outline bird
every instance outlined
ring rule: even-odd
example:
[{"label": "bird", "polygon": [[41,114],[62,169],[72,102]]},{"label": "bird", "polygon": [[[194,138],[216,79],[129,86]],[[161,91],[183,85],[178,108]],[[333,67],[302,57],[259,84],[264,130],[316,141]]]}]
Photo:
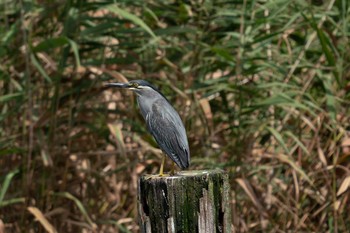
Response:
[{"label": "bird", "polygon": [[165,153],[173,162],[172,170],[170,174],[174,174],[174,163],[181,169],[185,169],[189,167],[190,163],[190,151],[186,131],[183,123],[178,113],[163,94],[155,87],[146,80],[133,80],[126,83],[108,83],[104,85],[107,87],[112,87],[131,90],[136,93],[138,105],[141,113],[146,123],[147,129],[153,137],[162,151],[163,151],[162,161],[159,172],[159,176],[164,176],[163,170],[165,161]]}]

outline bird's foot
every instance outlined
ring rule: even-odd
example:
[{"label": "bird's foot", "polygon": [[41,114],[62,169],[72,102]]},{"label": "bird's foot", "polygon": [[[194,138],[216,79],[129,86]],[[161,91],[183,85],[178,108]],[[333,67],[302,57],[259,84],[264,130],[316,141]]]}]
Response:
[{"label": "bird's foot", "polygon": [[170,177],[171,176],[175,175],[175,164],[176,163],[172,162],[172,168],[170,173]]}]

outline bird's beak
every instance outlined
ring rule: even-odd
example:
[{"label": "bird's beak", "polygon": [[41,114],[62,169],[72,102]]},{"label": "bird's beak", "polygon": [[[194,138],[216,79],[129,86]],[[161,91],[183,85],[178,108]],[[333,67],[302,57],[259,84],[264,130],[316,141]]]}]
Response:
[{"label": "bird's beak", "polygon": [[128,83],[108,83],[103,86],[107,87],[111,87],[124,88],[130,88],[130,84]]}]

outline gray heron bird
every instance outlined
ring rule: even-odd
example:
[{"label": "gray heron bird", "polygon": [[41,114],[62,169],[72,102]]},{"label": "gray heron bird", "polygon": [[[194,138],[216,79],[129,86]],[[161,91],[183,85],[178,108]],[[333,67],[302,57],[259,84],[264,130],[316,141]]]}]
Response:
[{"label": "gray heron bird", "polygon": [[[148,131],[150,132],[163,152],[173,160],[179,168],[184,169],[188,168],[190,164],[190,152],[185,128],[181,119],[178,113],[168,101],[164,95],[156,88],[148,82],[144,80],[134,80],[127,83],[109,83],[104,86],[128,89],[134,91],[137,96],[137,101],[142,115],[146,123]],[[165,160],[165,156],[163,155],[159,175],[163,177],[163,171]],[[173,165],[172,174],[174,167]]]}]

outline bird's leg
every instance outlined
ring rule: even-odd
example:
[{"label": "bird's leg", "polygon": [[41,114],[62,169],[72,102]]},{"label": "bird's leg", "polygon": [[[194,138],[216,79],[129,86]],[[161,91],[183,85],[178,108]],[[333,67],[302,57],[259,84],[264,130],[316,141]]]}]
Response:
[{"label": "bird's leg", "polygon": [[162,161],[160,169],[159,176],[164,176],[163,170],[165,161],[165,157],[166,158],[164,154],[162,154]]},{"label": "bird's leg", "polygon": [[174,172],[175,168],[175,164],[176,163],[172,162],[172,168],[170,174],[170,175],[174,175],[175,173]]}]

